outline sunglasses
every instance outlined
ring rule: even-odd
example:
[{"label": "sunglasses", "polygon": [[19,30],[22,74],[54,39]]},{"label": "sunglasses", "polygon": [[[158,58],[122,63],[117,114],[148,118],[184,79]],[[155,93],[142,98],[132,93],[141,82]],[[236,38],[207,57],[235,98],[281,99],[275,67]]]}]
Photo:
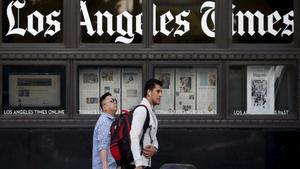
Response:
[{"label": "sunglasses", "polygon": [[116,100],[118,99],[112,98],[109,102],[117,104],[118,101]]}]

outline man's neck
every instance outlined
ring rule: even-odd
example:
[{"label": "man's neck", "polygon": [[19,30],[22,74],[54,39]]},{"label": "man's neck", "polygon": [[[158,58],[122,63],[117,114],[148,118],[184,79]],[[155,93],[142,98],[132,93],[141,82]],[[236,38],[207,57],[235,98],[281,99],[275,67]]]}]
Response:
[{"label": "man's neck", "polygon": [[114,116],[116,114],[113,112],[104,112],[112,116]]},{"label": "man's neck", "polygon": [[149,102],[152,107],[154,106],[151,100],[149,99],[151,98],[146,97],[147,101]]}]

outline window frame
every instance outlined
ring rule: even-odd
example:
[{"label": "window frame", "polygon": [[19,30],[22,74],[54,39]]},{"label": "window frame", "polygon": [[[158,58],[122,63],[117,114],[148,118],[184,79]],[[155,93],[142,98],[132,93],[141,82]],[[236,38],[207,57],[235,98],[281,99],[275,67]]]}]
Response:
[{"label": "window frame", "polygon": [[[230,66],[256,66],[262,65],[266,66],[270,65],[286,65],[284,66],[292,65],[295,69],[294,75],[293,75],[295,80],[298,81],[298,65],[297,60],[282,60],[284,61],[275,60],[271,61],[273,62],[267,61],[248,60],[250,61],[227,61],[226,64],[226,83],[226,95],[225,93],[226,99],[226,119],[231,120],[241,120],[245,121],[256,120],[265,120],[274,121],[278,120],[282,121],[287,120],[297,120],[299,115],[298,110],[299,108],[297,102],[298,104],[298,94],[294,95],[293,101],[296,106],[295,108],[295,112],[290,113],[287,115],[278,115],[274,114],[270,115],[265,114],[253,115],[254,114],[248,115],[234,115],[232,111],[231,113],[229,109],[230,102],[229,93],[230,93],[229,88],[229,80],[230,82],[229,76],[230,70]],[[296,84],[292,85],[289,84],[292,89],[290,90],[296,89],[297,91],[298,86],[299,86],[297,82]]]},{"label": "window frame", "polygon": [[[68,75],[70,72],[69,68],[70,66],[68,62],[64,61],[3,61],[0,65],[1,70],[0,73],[1,73],[0,77],[1,82],[2,82],[0,86],[1,87],[0,92],[1,96],[0,97],[1,104],[0,109],[1,113],[0,115],[0,119],[11,120],[22,120],[26,121],[26,119],[35,120],[48,120],[63,119],[67,119],[71,117],[70,108],[69,102],[68,102],[70,95],[69,89],[68,91],[66,86],[70,86],[70,80]],[[3,74],[3,70],[5,66],[34,66],[38,67],[47,66],[59,66],[63,67],[65,75],[65,83],[64,81],[65,86],[60,86],[61,90],[65,90],[65,96],[60,97],[64,99],[65,107],[65,113],[63,114],[55,114],[53,115],[49,114],[41,115],[37,114],[31,115],[7,115],[3,114],[3,85]]]}]

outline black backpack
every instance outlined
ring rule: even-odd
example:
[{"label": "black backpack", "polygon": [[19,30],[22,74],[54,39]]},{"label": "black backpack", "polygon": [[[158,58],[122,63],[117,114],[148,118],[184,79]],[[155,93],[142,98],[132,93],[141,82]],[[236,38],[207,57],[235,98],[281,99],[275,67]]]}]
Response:
[{"label": "black backpack", "polygon": [[[147,114],[145,122],[143,126],[143,131],[142,136],[140,142],[140,146],[143,147],[144,133],[145,135],[146,130],[149,126],[150,119],[149,115],[149,111],[147,107],[144,105],[139,105],[134,108],[134,109],[129,111],[125,110],[122,110],[120,115],[116,118],[114,122],[112,123],[110,133],[111,131],[111,138],[110,149],[111,153],[115,160],[118,166],[128,166],[134,160],[133,157],[131,150],[130,132],[133,115],[134,110],[139,107],[142,106],[146,108]],[[142,156],[143,149],[142,147],[141,150],[141,154]]]}]

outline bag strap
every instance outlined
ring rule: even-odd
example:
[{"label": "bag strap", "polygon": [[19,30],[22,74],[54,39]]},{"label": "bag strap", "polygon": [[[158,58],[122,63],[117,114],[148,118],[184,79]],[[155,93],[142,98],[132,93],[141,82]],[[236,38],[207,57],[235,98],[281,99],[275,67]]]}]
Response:
[{"label": "bag strap", "polygon": [[141,150],[140,156],[141,154],[142,156],[143,150],[143,144],[144,136],[148,127],[149,127],[150,121],[150,116],[148,108],[144,105],[140,104],[142,105],[139,105],[135,107],[133,113],[135,110],[135,109],[142,106],[143,107],[146,109],[146,113],[147,113],[145,121],[143,127],[143,131],[140,142]]}]

